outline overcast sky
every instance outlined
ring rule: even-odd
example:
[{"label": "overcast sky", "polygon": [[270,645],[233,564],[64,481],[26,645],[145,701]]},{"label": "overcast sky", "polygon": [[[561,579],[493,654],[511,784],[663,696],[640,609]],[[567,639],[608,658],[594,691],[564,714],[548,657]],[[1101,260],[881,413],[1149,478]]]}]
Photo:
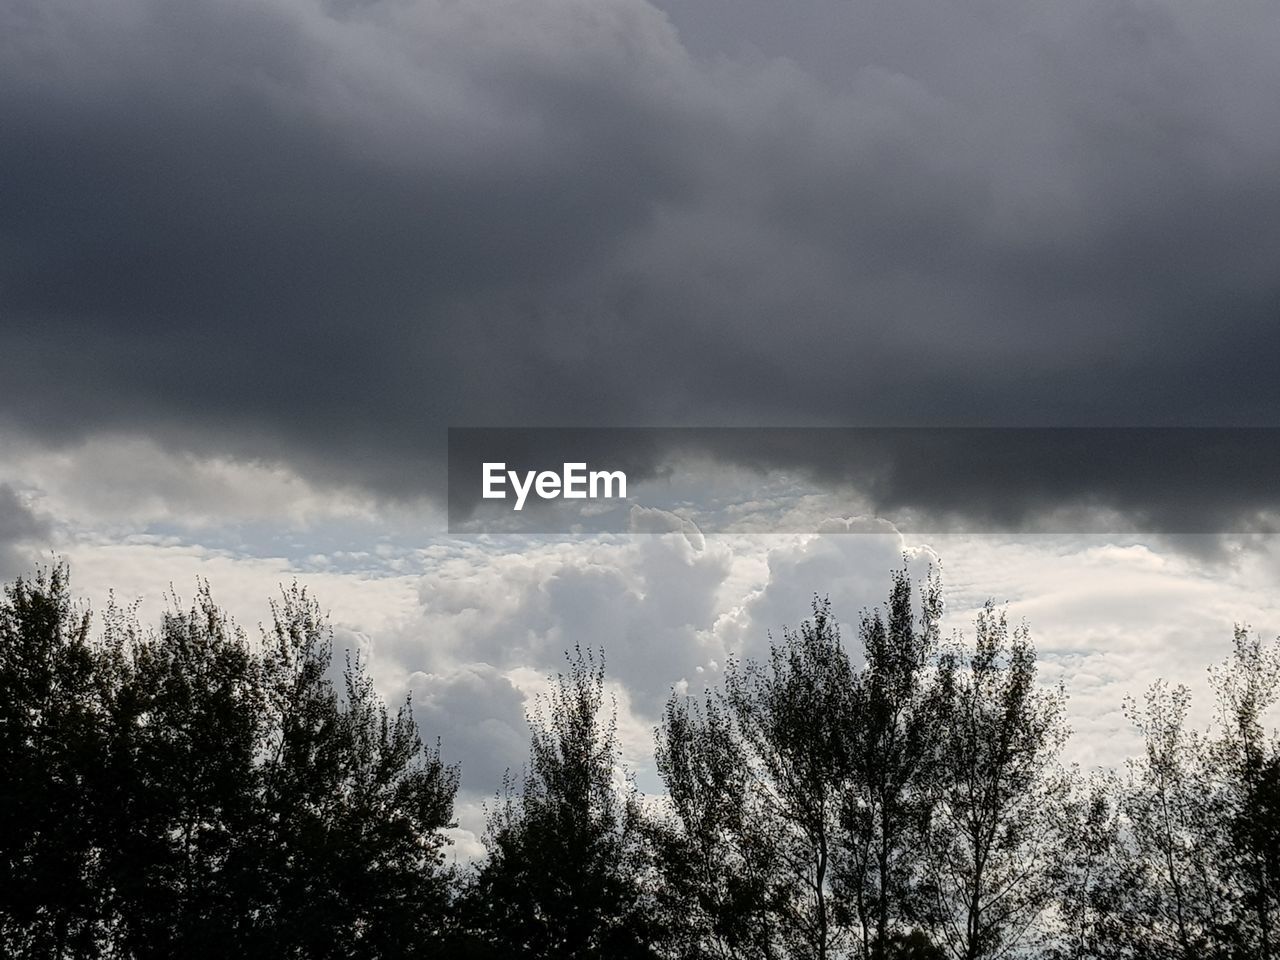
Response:
[{"label": "overcast sky", "polygon": [[[170,582],[187,597],[200,574],[251,629],[277,583],[301,576],[332,611],[342,642],[367,648],[389,696],[413,688],[424,730],[463,763],[469,810],[525,752],[525,700],[573,640],[606,646],[633,761],[643,768],[649,726],[671,685],[705,683],[731,650],[761,650],[767,631],[799,619],[812,592],[831,593],[845,622],[882,596],[904,550],[920,570],[940,558],[955,627],[990,595],[1030,621],[1051,677],[1068,680],[1082,759],[1118,757],[1119,698],[1161,672],[1194,682],[1228,647],[1233,619],[1280,630],[1274,537],[904,535],[883,516],[903,489],[824,501],[820,463],[725,464],[725,478],[680,495],[765,517],[849,518],[861,535],[711,536],[658,512],[638,518],[639,536],[516,539],[448,537],[444,532],[444,429],[464,425],[1278,426],[1280,333],[1280,19],[1273,0],[966,0],[260,0],[256,2],[8,0],[0,8],[0,575],[12,576],[56,551],[72,561],[76,586],[100,605],[108,587],[155,605]],[[963,510],[953,469],[912,472],[912,493]],[[976,505],[1052,514],[1055,494],[1020,496],[1012,483]],[[1237,484],[1252,512],[1274,508],[1265,475]]]}]

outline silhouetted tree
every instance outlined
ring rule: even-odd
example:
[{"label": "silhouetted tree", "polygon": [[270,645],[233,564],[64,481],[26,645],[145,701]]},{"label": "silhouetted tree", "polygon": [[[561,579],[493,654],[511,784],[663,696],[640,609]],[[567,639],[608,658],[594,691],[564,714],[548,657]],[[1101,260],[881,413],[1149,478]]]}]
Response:
[{"label": "silhouetted tree", "polygon": [[157,632],[143,632],[130,612],[109,605],[100,641],[90,641],[88,614],[77,614],[69,598],[65,566],[10,585],[0,606],[0,806],[8,823],[0,835],[0,954],[17,958],[117,958],[202,957],[395,958],[413,956],[439,942],[449,893],[443,855],[458,775],[420,741],[408,702],[390,716],[359,660],[349,660],[340,692],[331,681],[329,634],[317,607],[298,587],[286,592],[258,654],[201,587],[192,607],[166,612]]},{"label": "silhouetted tree", "polygon": [[836,887],[850,919],[858,954],[868,960],[919,953],[928,939],[914,927],[921,909],[918,827],[931,799],[923,784],[935,735],[928,699],[930,673],[938,646],[938,622],[943,611],[939,583],[931,577],[923,589],[919,615],[915,611],[910,580],[905,569],[895,573],[885,615],[878,609],[864,614],[859,629],[865,665],[854,674],[848,744],[850,755],[839,810],[840,855],[837,862]]},{"label": "silhouetted tree", "polygon": [[778,916],[782,944],[790,953],[825,960],[843,948],[846,938],[833,897],[833,870],[839,847],[839,819],[844,786],[849,774],[854,672],[827,601],[815,599],[812,619],[802,623],[798,632],[784,628],[782,640],[771,642],[768,662],[730,660],[726,670],[725,699],[748,757],[747,766],[761,814],[774,839],[774,851],[785,877],[786,897]]},{"label": "silhouetted tree", "polygon": [[1118,929],[1116,908],[1135,894],[1136,872],[1115,869],[1116,857],[1122,855],[1121,838],[1124,827],[1119,801],[1122,793],[1117,776],[1110,771],[1097,773],[1087,787],[1074,791],[1061,811],[1063,822],[1059,840],[1060,875],[1055,900],[1056,916],[1054,941],[1046,946],[1044,955],[1052,960],[1117,960],[1130,954],[1116,950],[1123,931]]},{"label": "silhouetted tree", "polygon": [[1010,633],[1005,617],[988,604],[977,618],[975,643],[970,649],[956,639],[940,655],[933,695],[932,755],[927,779],[928,815],[922,837],[922,863],[932,900],[928,915],[934,941],[957,960],[1006,956],[1039,944],[1044,931],[1039,922],[1062,885],[1060,838],[1073,781],[1057,767],[1057,758],[1067,734],[1063,719],[1064,692],[1042,688],[1037,684],[1035,651],[1024,627]]},{"label": "silhouetted tree", "polygon": [[708,692],[701,703],[675,695],[669,700],[656,742],[656,763],[667,790],[671,813],[653,822],[653,840],[661,877],[659,895],[665,947],[676,956],[686,958],[749,958],[762,960],[781,955],[780,918],[791,897],[791,881],[782,864],[769,812],[748,768],[747,753],[728,712],[719,699]]},{"label": "silhouetted tree", "polygon": [[480,934],[501,956],[574,960],[651,956],[656,932],[652,926],[642,812],[634,790],[621,781],[620,754],[614,711],[605,712],[604,661],[575,647],[567,673],[558,676],[540,708],[528,717],[533,737],[528,767],[517,783],[509,779],[490,818],[486,838],[488,857],[477,874],[473,900]]},{"label": "silhouetted tree", "polygon": [[109,756],[101,791],[102,860],[110,880],[115,944],[125,955],[141,958],[225,956],[243,952],[252,941],[245,883],[252,871],[246,842],[257,812],[255,754],[260,735],[260,701],[256,663],[243,636],[215,605],[205,584],[189,611],[166,612],[158,633],[141,637],[131,633],[110,698]]},{"label": "silhouetted tree", "polygon": [[1280,700],[1280,643],[1265,645],[1245,628],[1236,627],[1233,655],[1226,663],[1209,671],[1217,706],[1217,732],[1207,741],[1206,758],[1213,787],[1214,809],[1223,829],[1219,868],[1227,874],[1228,904],[1232,916],[1231,937],[1235,954],[1272,960],[1280,951],[1280,820],[1277,816],[1280,785],[1280,744],[1264,727],[1267,712]]},{"label": "silhouetted tree", "polygon": [[1147,692],[1144,708],[1130,702],[1125,709],[1144,739],[1145,754],[1129,763],[1128,777],[1118,783],[1121,829],[1107,865],[1111,873],[1113,891],[1127,896],[1097,903],[1103,918],[1103,949],[1118,957],[1167,958],[1222,957],[1231,955],[1220,920],[1225,920],[1225,895],[1215,862],[1219,852],[1218,824],[1204,762],[1202,737],[1185,727],[1190,694],[1186,687],[1157,682]]},{"label": "silhouetted tree", "polygon": [[70,598],[65,565],[9,584],[0,603],[0,956],[26,958],[258,957],[303,960],[389,960],[409,957],[724,960],[1201,960],[1280,960],[1280,742],[1267,725],[1280,698],[1280,648],[1238,628],[1232,658],[1209,673],[1217,707],[1209,730],[1188,729],[1188,690],[1157,682],[1142,705],[1126,705],[1145,747],[1124,773],[1099,772],[1086,787],[1057,761],[1066,736],[1063,689],[1041,686],[1031,639],[988,604],[978,616],[975,642],[939,641],[940,589],[931,578],[916,597],[904,570],[894,575],[887,605],[860,618],[861,663],[845,651],[829,604],[815,598],[812,618],[772,641],[764,661],[730,659],[722,688],[670,699],[657,731],[656,763],[667,789],[666,801],[645,807],[622,767],[615,712],[606,702],[603,658],[577,649],[530,717],[532,752],[522,777],[507,777],[485,834],[488,857],[463,875],[443,862],[459,774],[421,741],[408,700],[389,712],[359,656],[334,670],[331,634],[318,606],[298,585],[284,591],[260,645],[251,645],[201,586],[189,608],[172,605],[155,631],[143,631],[132,612],[108,604],[98,639]]},{"label": "silhouetted tree", "polygon": [[1079,922],[1080,940],[1094,955],[1125,960],[1266,959],[1276,956],[1277,930],[1276,912],[1280,861],[1280,755],[1274,735],[1263,730],[1264,716],[1280,694],[1280,647],[1263,645],[1245,630],[1237,629],[1232,659],[1210,672],[1217,703],[1214,731],[1202,733],[1186,728],[1191,692],[1159,681],[1149,689],[1142,707],[1129,703],[1126,710],[1144,739],[1144,755],[1130,762],[1127,777],[1110,779],[1115,823],[1095,852],[1096,882],[1068,904]]},{"label": "silhouetted tree", "polygon": [[444,828],[452,825],[452,803],[458,786],[457,770],[442,764],[438,750],[424,749],[407,702],[390,718],[359,660],[349,661],[344,675],[345,697],[340,696],[329,677],[332,639],[317,604],[295,584],[273,608],[273,628],[264,636],[263,693],[267,721],[261,768],[263,815],[256,828],[262,856],[263,942],[268,956],[308,958],[384,958],[408,956],[440,934],[447,895],[443,865]]},{"label": "silhouetted tree", "polygon": [[5,821],[0,832],[0,955],[39,958],[86,957],[97,956],[101,927],[103,888],[95,846],[94,781],[104,762],[102,691],[98,687],[87,612],[77,612],[69,598],[67,566],[59,565],[7,586],[0,604],[0,813]]},{"label": "silhouetted tree", "polygon": [[770,645],[768,662],[730,662],[723,691],[711,691],[700,702],[673,696],[658,734],[657,757],[674,813],[661,837],[664,889],[680,944],[677,955],[728,957],[940,956],[918,925],[918,828],[927,798],[921,782],[930,754],[933,717],[928,693],[942,602],[936,580],[927,583],[918,615],[906,571],[896,573],[886,612],[868,612],[859,624],[865,663],[856,668],[842,645],[830,604],[815,597],[812,618]]}]

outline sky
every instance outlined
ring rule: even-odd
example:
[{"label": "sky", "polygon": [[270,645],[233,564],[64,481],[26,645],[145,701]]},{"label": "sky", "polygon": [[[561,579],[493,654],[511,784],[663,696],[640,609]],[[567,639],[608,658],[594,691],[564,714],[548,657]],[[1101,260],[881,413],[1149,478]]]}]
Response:
[{"label": "sky", "polygon": [[[75,588],[100,609],[110,589],[158,614],[168,588],[189,599],[200,576],[252,634],[279,585],[299,578],[331,612],[338,644],[365,650],[387,697],[412,693],[421,726],[464,766],[458,849],[475,850],[480,804],[528,749],[522,713],[573,642],[605,646],[629,762],[652,790],[651,729],[667,694],[715,681],[729,653],[761,653],[771,631],[801,619],[814,592],[830,595],[850,633],[906,555],[914,573],[941,566],[950,628],[965,630],[987,597],[1029,622],[1047,681],[1067,684],[1078,762],[1117,764],[1130,747],[1120,703],[1159,675],[1202,687],[1204,668],[1227,653],[1235,621],[1278,633],[1276,503],[1266,471],[1219,470],[1198,488],[1159,482],[1164,464],[1133,459],[1119,476],[1076,463],[1088,492],[1139,491],[1106,501],[1108,524],[1075,534],[1049,523],[1081,490],[1009,476],[961,484],[955,451],[927,455],[890,490],[837,484],[810,450],[760,461],[718,449],[692,478],[653,473],[627,531],[585,536],[449,534],[444,494],[449,426],[1273,427],[1280,398],[1280,187],[1280,19],[1272,2],[920,0],[277,0],[171,3],[154,0],[6,0],[0,15],[0,572],[13,577],[56,555],[71,561]],[[941,532],[901,523],[905,493],[961,518]],[[705,531],[686,508],[707,502],[756,522],[732,535]],[[1168,516],[1222,517],[1223,536],[1202,524],[1126,522]],[[1013,503],[1017,523],[985,523]]]}]

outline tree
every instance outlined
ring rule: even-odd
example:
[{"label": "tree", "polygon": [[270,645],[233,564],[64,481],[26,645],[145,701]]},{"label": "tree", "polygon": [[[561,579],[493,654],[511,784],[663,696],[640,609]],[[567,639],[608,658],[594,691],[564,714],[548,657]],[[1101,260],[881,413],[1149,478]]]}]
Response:
[{"label": "tree", "polygon": [[928,691],[929,672],[938,649],[938,624],[942,610],[940,587],[935,577],[925,583],[918,618],[906,569],[895,572],[885,617],[879,609],[863,614],[859,631],[866,663],[853,677],[852,711],[848,733],[849,761],[839,809],[840,856],[836,867],[836,888],[850,916],[859,955],[870,960],[925,950],[916,922],[921,909],[917,833],[929,799],[923,785],[934,731],[929,710]]},{"label": "tree", "polygon": [[0,954],[13,957],[89,957],[97,955],[102,932],[103,886],[97,863],[93,782],[104,761],[105,745],[101,732],[104,710],[89,633],[89,613],[76,610],[69,596],[69,569],[61,564],[6,586],[0,606],[0,808],[6,820],[0,834]]},{"label": "tree", "polygon": [[748,768],[747,753],[730,716],[719,699],[708,692],[701,703],[672,694],[656,737],[656,763],[669,795],[670,815],[653,823],[653,837],[661,877],[659,892],[665,944],[674,955],[691,960],[699,958],[770,958],[778,955],[780,932],[778,916],[790,899],[791,884],[781,865],[769,814]]},{"label": "tree", "polygon": [[10,585],[0,605],[0,803],[9,823],[0,836],[0,953],[17,958],[151,957],[401,958],[440,943],[449,894],[444,854],[459,777],[419,737],[409,701],[390,715],[359,658],[348,660],[339,691],[329,677],[331,642],[318,606],[297,586],[285,592],[258,654],[200,586],[192,607],[167,611],[157,631],[144,634],[130,611],[108,606],[102,638],[90,640],[88,613],[77,613],[69,598],[65,566]]},{"label": "tree", "polygon": [[935,941],[957,960],[1008,956],[1041,941],[1040,921],[1061,884],[1059,841],[1064,809],[1071,795],[1071,779],[1057,767],[1056,760],[1067,735],[1063,719],[1064,693],[1037,685],[1035,652],[1025,627],[1010,633],[1005,616],[988,603],[977,618],[976,642],[971,650],[956,639],[940,655],[934,689],[931,756],[925,785],[928,805],[922,837],[922,860],[930,903],[927,915]]},{"label": "tree", "polygon": [[1245,629],[1236,628],[1233,657],[1209,673],[1217,704],[1214,729],[1204,733],[1186,728],[1191,699],[1189,689],[1158,682],[1148,690],[1143,707],[1130,702],[1126,710],[1144,740],[1144,752],[1112,786],[1117,822],[1109,842],[1099,848],[1097,888],[1075,905],[1076,914],[1089,917],[1094,951],[1105,957],[1163,960],[1272,958],[1277,954],[1277,914],[1280,874],[1280,748],[1263,727],[1264,717],[1280,695],[1280,645],[1265,646]]},{"label": "tree", "polygon": [[130,629],[128,646],[108,645],[103,655],[118,654],[119,669],[110,696],[109,754],[99,795],[104,865],[109,877],[116,944],[130,957],[223,956],[245,952],[251,942],[249,905],[245,900],[253,853],[245,842],[257,812],[256,750],[260,734],[260,701],[256,664],[244,637],[215,605],[205,584],[188,612],[175,609],[165,614],[159,632],[142,638]]},{"label": "tree", "polygon": [[349,659],[343,676],[345,697],[340,697],[329,677],[332,638],[318,606],[296,583],[273,608],[273,626],[265,635],[262,674],[267,723],[262,749],[263,815],[256,828],[263,855],[264,949],[269,956],[309,958],[383,958],[407,956],[439,938],[447,896],[443,866],[444,828],[452,826],[452,807],[458,784],[457,770],[442,763],[438,747],[429,751],[421,742],[408,700],[391,718],[359,659]]},{"label": "tree", "polygon": [[762,814],[774,838],[773,852],[785,873],[786,901],[780,905],[779,930],[786,950],[821,960],[838,955],[844,940],[832,891],[843,787],[850,771],[849,731],[853,713],[854,669],[841,643],[838,628],[827,601],[815,598],[812,619],[802,623],[798,632],[784,629],[781,641],[771,642],[768,663],[729,661],[725,681],[725,701],[747,756],[747,771]]},{"label": "tree", "polygon": [[1227,874],[1228,901],[1233,917],[1232,941],[1235,955],[1271,960],[1280,952],[1280,802],[1280,744],[1264,728],[1266,714],[1280,700],[1280,643],[1265,645],[1245,628],[1236,626],[1232,658],[1209,673],[1216,698],[1218,733],[1207,742],[1206,757],[1214,791],[1214,811],[1223,832],[1218,867]]},{"label": "tree", "polygon": [[495,810],[491,811],[486,838],[488,857],[477,874],[472,900],[480,935],[502,956],[570,960],[651,956],[655,937],[645,885],[647,871],[642,810],[633,788],[619,783],[621,759],[614,712],[604,716],[604,660],[575,647],[567,674],[557,675],[549,694],[528,718],[532,733],[529,765],[518,782],[508,778]]},{"label": "tree", "polygon": [[1062,809],[1063,825],[1060,835],[1060,882],[1054,905],[1057,913],[1054,942],[1046,944],[1045,955],[1048,960],[1119,960],[1130,955],[1116,950],[1121,932],[1116,925],[1116,906],[1134,897],[1136,876],[1132,870],[1116,870],[1122,851],[1123,822],[1119,803],[1120,787],[1113,771],[1097,773],[1087,788],[1076,790]]},{"label": "tree", "polygon": [[657,760],[671,800],[672,816],[661,837],[664,889],[681,932],[680,956],[751,957],[792,956],[930,957],[938,955],[917,921],[920,878],[917,829],[926,798],[922,785],[933,729],[928,683],[936,649],[942,597],[935,578],[926,584],[918,614],[906,570],[895,573],[886,611],[867,611],[859,624],[865,664],[856,668],[844,649],[830,604],[815,597],[812,618],[771,644],[767,663],[730,661],[723,691],[709,692],[701,702],[672,696],[658,734]]}]

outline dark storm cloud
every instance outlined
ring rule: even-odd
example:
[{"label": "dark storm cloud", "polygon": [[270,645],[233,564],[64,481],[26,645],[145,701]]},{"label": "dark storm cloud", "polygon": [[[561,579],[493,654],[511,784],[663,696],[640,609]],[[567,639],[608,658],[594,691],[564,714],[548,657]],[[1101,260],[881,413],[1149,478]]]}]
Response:
[{"label": "dark storm cloud", "polygon": [[1248,2],[1213,11],[1197,3],[1003,4],[678,3],[668,15],[637,0],[195,4],[15,0],[0,9],[0,316],[0,416],[52,443],[105,430],[144,433],[181,448],[287,460],[309,474],[400,495],[439,490],[444,426],[467,424],[949,424],[1272,423],[1280,393],[1271,366],[1280,349],[1280,197],[1273,180],[1280,163],[1280,31],[1271,5]]},{"label": "dark storm cloud", "polygon": [[[568,532],[596,516],[600,529],[625,533],[631,504],[643,504],[642,482],[680,472],[684,486],[713,491],[717,474],[728,464],[762,474],[788,473],[831,493],[832,511],[839,508],[841,493],[853,495],[900,530],[1099,533],[1139,531],[1182,535],[1280,533],[1280,428],[959,428],[790,428],[454,429],[449,433],[449,520],[451,529],[502,531],[515,521],[531,532]],[[542,501],[531,492],[519,517],[512,512],[512,499],[481,502],[484,463],[501,462],[522,477],[530,471],[559,471],[563,463],[582,462],[588,470],[621,470],[629,478],[629,500],[613,504],[597,499],[585,519],[558,500]],[[716,532],[719,521],[736,530],[734,515],[696,514],[705,531]],[[822,516],[793,519],[784,514],[777,519],[777,532],[790,531],[786,524],[821,522]]]}]

